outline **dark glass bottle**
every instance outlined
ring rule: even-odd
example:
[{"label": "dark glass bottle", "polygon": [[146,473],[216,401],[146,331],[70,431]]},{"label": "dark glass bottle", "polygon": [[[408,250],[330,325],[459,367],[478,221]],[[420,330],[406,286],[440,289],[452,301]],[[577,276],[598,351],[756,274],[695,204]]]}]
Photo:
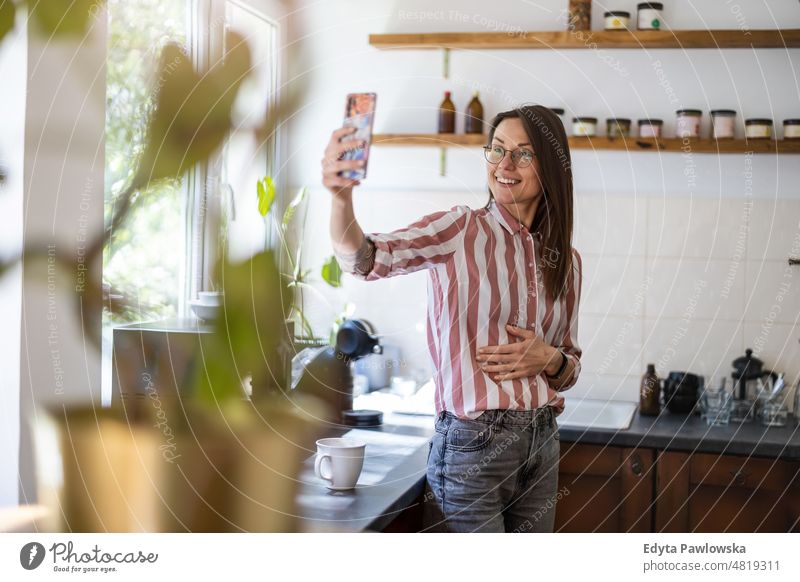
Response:
[{"label": "dark glass bottle", "polygon": [[639,411],[641,415],[654,416],[660,414],[660,382],[655,370],[654,364],[647,364],[647,371],[642,378],[640,388],[640,406]]},{"label": "dark glass bottle", "polygon": [[465,134],[483,134],[483,120],[484,114],[483,107],[478,96],[478,91],[474,91],[472,99],[469,104],[466,112],[465,125]]},{"label": "dark glass bottle", "polygon": [[438,127],[438,133],[442,134],[455,133],[455,126],[456,110],[454,104],[451,99],[451,92],[446,90],[445,97],[439,108]]}]

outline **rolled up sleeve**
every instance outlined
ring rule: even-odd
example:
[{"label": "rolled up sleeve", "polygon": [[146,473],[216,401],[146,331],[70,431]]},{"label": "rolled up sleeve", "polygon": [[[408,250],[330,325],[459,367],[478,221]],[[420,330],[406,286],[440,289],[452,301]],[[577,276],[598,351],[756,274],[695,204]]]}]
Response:
[{"label": "rolled up sleeve", "polygon": [[582,260],[577,250],[573,249],[573,269],[571,285],[565,299],[567,320],[567,325],[561,340],[561,345],[557,345],[574,364],[572,376],[566,383],[556,390],[562,392],[567,390],[576,384],[581,370],[581,360],[582,351],[578,343],[578,330],[579,310],[582,282]]},{"label": "rolled up sleeve", "polygon": [[408,226],[388,233],[365,233],[365,243],[359,251],[353,255],[337,255],[342,269],[357,278],[368,281],[391,277],[431,268],[448,260],[462,243],[466,224],[470,210],[468,206],[456,206],[447,211],[440,211],[424,216]]}]

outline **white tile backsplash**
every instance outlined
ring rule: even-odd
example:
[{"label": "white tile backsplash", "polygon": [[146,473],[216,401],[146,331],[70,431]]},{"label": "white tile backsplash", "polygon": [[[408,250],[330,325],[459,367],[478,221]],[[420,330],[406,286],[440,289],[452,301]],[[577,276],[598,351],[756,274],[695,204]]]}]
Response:
[{"label": "white tile backsplash", "polygon": [[636,257],[603,256],[591,254],[582,254],[583,276],[580,313],[599,315],[641,315],[647,286],[645,278],[645,259]]},{"label": "white tile backsplash", "polygon": [[729,199],[689,198],[650,198],[648,206],[647,249],[650,256],[681,258],[723,258],[744,257],[745,249],[747,221],[743,198],[741,204]]},{"label": "white tile backsplash", "polygon": [[625,374],[638,374],[641,368],[641,360],[643,321],[636,317],[612,317],[589,315],[582,315],[579,324],[579,344],[583,350],[582,361],[582,373],[627,375]]},{"label": "white tile backsplash", "polygon": [[645,336],[642,363],[642,372],[650,362],[655,364],[657,373],[664,378],[669,371],[687,371],[702,375],[728,374],[732,369],[731,362],[737,357],[743,354],[742,326],[740,322],[719,320],[713,321],[697,319],[686,321],[681,318],[644,319]]},{"label": "white tile backsplash", "polygon": [[757,199],[752,201],[752,208],[750,216],[751,228],[749,237],[747,258],[754,261],[769,260],[776,260],[785,261],[790,254],[800,255],[800,200],[792,199]]},{"label": "white tile backsplash", "polygon": [[599,195],[577,197],[575,201],[574,216],[575,220],[573,245],[582,253],[606,256],[614,255],[621,256],[645,256],[647,207],[647,198],[614,197]]},{"label": "white tile backsplash", "polygon": [[742,316],[744,303],[744,276],[740,265],[733,261],[680,258],[666,258],[656,257],[648,259],[647,274],[651,279],[645,302],[645,313],[648,318],[659,319],[663,317],[740,320]]},{"label": "white tile backsplash", "polygon": [[791,266],[785,261],[747,261],[745,320],[752,322],[792,323],[796,322],[800,311],[800,266]]}]

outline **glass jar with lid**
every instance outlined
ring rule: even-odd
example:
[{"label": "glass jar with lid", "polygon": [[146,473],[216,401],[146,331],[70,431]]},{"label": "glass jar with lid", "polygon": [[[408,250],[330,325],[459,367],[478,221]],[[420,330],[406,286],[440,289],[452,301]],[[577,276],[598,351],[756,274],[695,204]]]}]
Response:
[{"label": "glass jar with lid", "polygon": [[637,5],[637,28],[640,30],[658,30],[662,29],[663,17],[662,19],[663,3],[657,2],[644,2]]},{"label": "glass jar with lid", "polygon": [[773,123],[771,119],[754,118],[745,120],[745,135],[747,139],[770,139],[772,136],[772,129]]},{"label": "glass jar with lid", "polygon": [[597,117],[573,117],[573,136],[593,137],[596,135]]},{"label": "glass jar with lid", "polygon": [[721,109],[719,110],[713,110],[710,112],[712,124],[712,137],[715,139],[732,139],[735,135],[735,125],[736,111]]},{"label": "glass jar with lid", "polygon": [[800,139],[800,119],[794,118],[796,119],[785,119],[783,123],[784,131],[784,139]]},{"label": "glass jar with lid", "polygon": [[604,28],[606,31],[623,30],[628,30],[630,19],[630,13],[626,11],[608,11],[604,13]]},{"label": "glass jar with lid", "polygon": [[698,138],[700,133],[700,124],[702,116],[702,111],[695,109],[683,109],[676,111],[677,118],[676,121],[676,136],[682,138]]},{"label": "glass jar with lid", "polygon": [[639,138],[660,138],[662,133],[663,120],[659,119],[641,119],[638,121],[639,133]]},{"label": "glass jar with lid", "polygon": [[627,137],[630,133],[631,120],[626,118],[607,118],[607,137],[613,139]]}]

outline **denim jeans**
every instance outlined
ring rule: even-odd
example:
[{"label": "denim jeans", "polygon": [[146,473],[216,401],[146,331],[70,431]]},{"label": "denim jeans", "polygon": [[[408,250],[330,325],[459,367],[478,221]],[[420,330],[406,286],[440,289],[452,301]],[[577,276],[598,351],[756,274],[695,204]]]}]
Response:
[{"label": "denim jeans", "polygon": [[435,421],[435,432],[430,444],[427,468],[427,482],[424,513],[426,531],[475,532],[552,532],[554,524],[560,450],[558,429],[552,407],[546,406],[535,410],[487,410],[474,420],[459,418],[449,412],[441,412]]}]

